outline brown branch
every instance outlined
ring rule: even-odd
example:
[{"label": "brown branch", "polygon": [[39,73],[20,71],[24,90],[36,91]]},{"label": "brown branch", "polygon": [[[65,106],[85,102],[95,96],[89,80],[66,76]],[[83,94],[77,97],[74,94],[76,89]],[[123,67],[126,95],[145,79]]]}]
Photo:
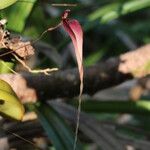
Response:
[{"label": "brown branch", "polygon": [[[149,65],[150,59],[150,45],[146,45],[134,51],[127,53],[115,58],[111,58],[94,66],[90,67],[84,69],[84,93],[92,94],[99,90],[113,86],[118,84],[126,80],[136,77],[142,77],[150,73]],[[38,74],[23,73],[22,75],[14,75],[10,74],[0,75],[0,77],[10,83],[20,98],[25,101],[31,101],[39,99],[49,99],[61,97],[71,97],[79,95],[79,77],[77,69],[69,69],[71,70],[59,71],[50,75]]]}]

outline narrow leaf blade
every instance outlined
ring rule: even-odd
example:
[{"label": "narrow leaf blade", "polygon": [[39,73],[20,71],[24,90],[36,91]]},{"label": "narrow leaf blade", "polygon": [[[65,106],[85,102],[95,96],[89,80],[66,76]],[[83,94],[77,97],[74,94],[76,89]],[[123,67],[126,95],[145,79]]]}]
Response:
[{"label": "narrow leaf blade", "polygon": [[[61,118],[59,114],[50,106],[45,104],[39,104],[41,105],[37,107],[36,105],[35,110],[37,113],[42,125],[46,132],[48,136],[53,143],[56,149],[57,150],[69,150],[73,148],[74,137],[72,132],[68,125],[64,122],[63,118]],[[78,150],[81,150],[80,146],[78,144]]]}]

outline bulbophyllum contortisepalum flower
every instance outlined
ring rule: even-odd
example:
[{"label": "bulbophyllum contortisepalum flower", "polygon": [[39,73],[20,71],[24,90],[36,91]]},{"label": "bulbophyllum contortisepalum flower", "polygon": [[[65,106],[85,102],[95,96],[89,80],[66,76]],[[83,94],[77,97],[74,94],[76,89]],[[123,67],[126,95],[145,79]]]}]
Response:
[{"label": "bulbophyllum contortisepalum flower", "polygon": [[77,60],[78,67],[80,79],[80,85],[79,102],[78,109],[77,120],[76,129],[74,145],[73,150],[75,150],[76,149],[78,133],[79,125],[80,116],[81,106],[81,97],[83,90],[83,32],[82,28],[80,24],[77,20],[73,19],[72,20],[68,19],[68,15],[70,11],[71,10],[66,10],[62,16],[62,23],[65,29],[69,35],[72,40],[74,46],[76,58]]},{"label": "bulbophyllum contortisepalum flower", "polygon": [[71,20],[68,19],[68,15],[70,11],[71,10],[66,10],[63,15],[62,18],[62,22],[65,29],[68,33],[70,37],[71,38],[75,49],[75,53],[77,61],[78,67],[81,83],[83,82],[83,31],[81,26],[79,22],[76,20],[75,19]]}]

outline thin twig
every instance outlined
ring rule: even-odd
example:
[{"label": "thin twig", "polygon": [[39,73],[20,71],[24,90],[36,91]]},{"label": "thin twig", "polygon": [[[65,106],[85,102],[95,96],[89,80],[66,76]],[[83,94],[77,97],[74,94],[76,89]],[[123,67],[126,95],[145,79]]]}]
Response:
[{"label": "thin twig", "polygon": [[28,143],[39,150],[43,150],[41,148],[36,145],[36,144],[31,141],[26,139],[19,135],[15,133],[10,131],[10,130],[0,127],[1,129],[7,132],[20,139]]},{"label": "thin twig", "polygon": [[16,58],[16,60],[22,64],[24,68],[25,67],[29,72],[34,73],[44,73],[45,75],[49,75],[50,72],[56,71],[59,69],[57,68],[51,68],[53,69],[48,68],[44,69],[40,70],[42,69],[37,70],[33,70],[22,60],[16,55],[15,54],[11,54]]},{"label": "thin twig", "polygon": [[65,3],[59,4],[54,3],[52,4],[51,5],[51,6],[58,7],[75,7],[79,4],[73,4],[67,3],[69,4]]},{"label": "thin twig", "polygon": [[62,23],[60,22],[59,24],[53,27],[48,28],[48,29],[41,33],[41,35],[36,39],[32,41],[31,42],[31,43],[25,45],[18,48],[14,50],[11,50],[7,52],[0,55],[0,57],[7,56],[5,55],[11,54],[20,49],[21,48],[25,48],[23,47],[30,46],[32,44],[36,43],[38,41],[43,38],[43,37],[47,32],[52,31],[56,29],[61,26]]}]

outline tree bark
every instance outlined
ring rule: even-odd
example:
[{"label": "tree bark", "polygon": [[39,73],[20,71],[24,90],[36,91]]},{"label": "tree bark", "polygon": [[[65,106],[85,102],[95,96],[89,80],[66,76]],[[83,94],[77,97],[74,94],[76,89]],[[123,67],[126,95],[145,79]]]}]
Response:
[{"label": "tree bark", "polygon": [[[118,57],[112,58],[98,64],[90,67],[84,68],[84,89],[83,93],[86,93],[91,95],[95,93],[96,91],[110,87],[121,83],[129,79],[142,77],[150,73],[150,69],[149,65],[150,61],[150,44],[147,45],[133,51],[123,54]],[[6,74],[0,75],[0,78],[8,82],[13,88],[19,97],[21,99],[26,102],[39,100],[43,100],[56,98],[63,97],[68,97],[68,98],[76,96],[79,94],[79,82],[80,84],[79,75],[77,69],[71,69],[62,71],[61,70],[51,74],[50,75],[38,74],[23,73],[19,75],[11,74]]]}]

